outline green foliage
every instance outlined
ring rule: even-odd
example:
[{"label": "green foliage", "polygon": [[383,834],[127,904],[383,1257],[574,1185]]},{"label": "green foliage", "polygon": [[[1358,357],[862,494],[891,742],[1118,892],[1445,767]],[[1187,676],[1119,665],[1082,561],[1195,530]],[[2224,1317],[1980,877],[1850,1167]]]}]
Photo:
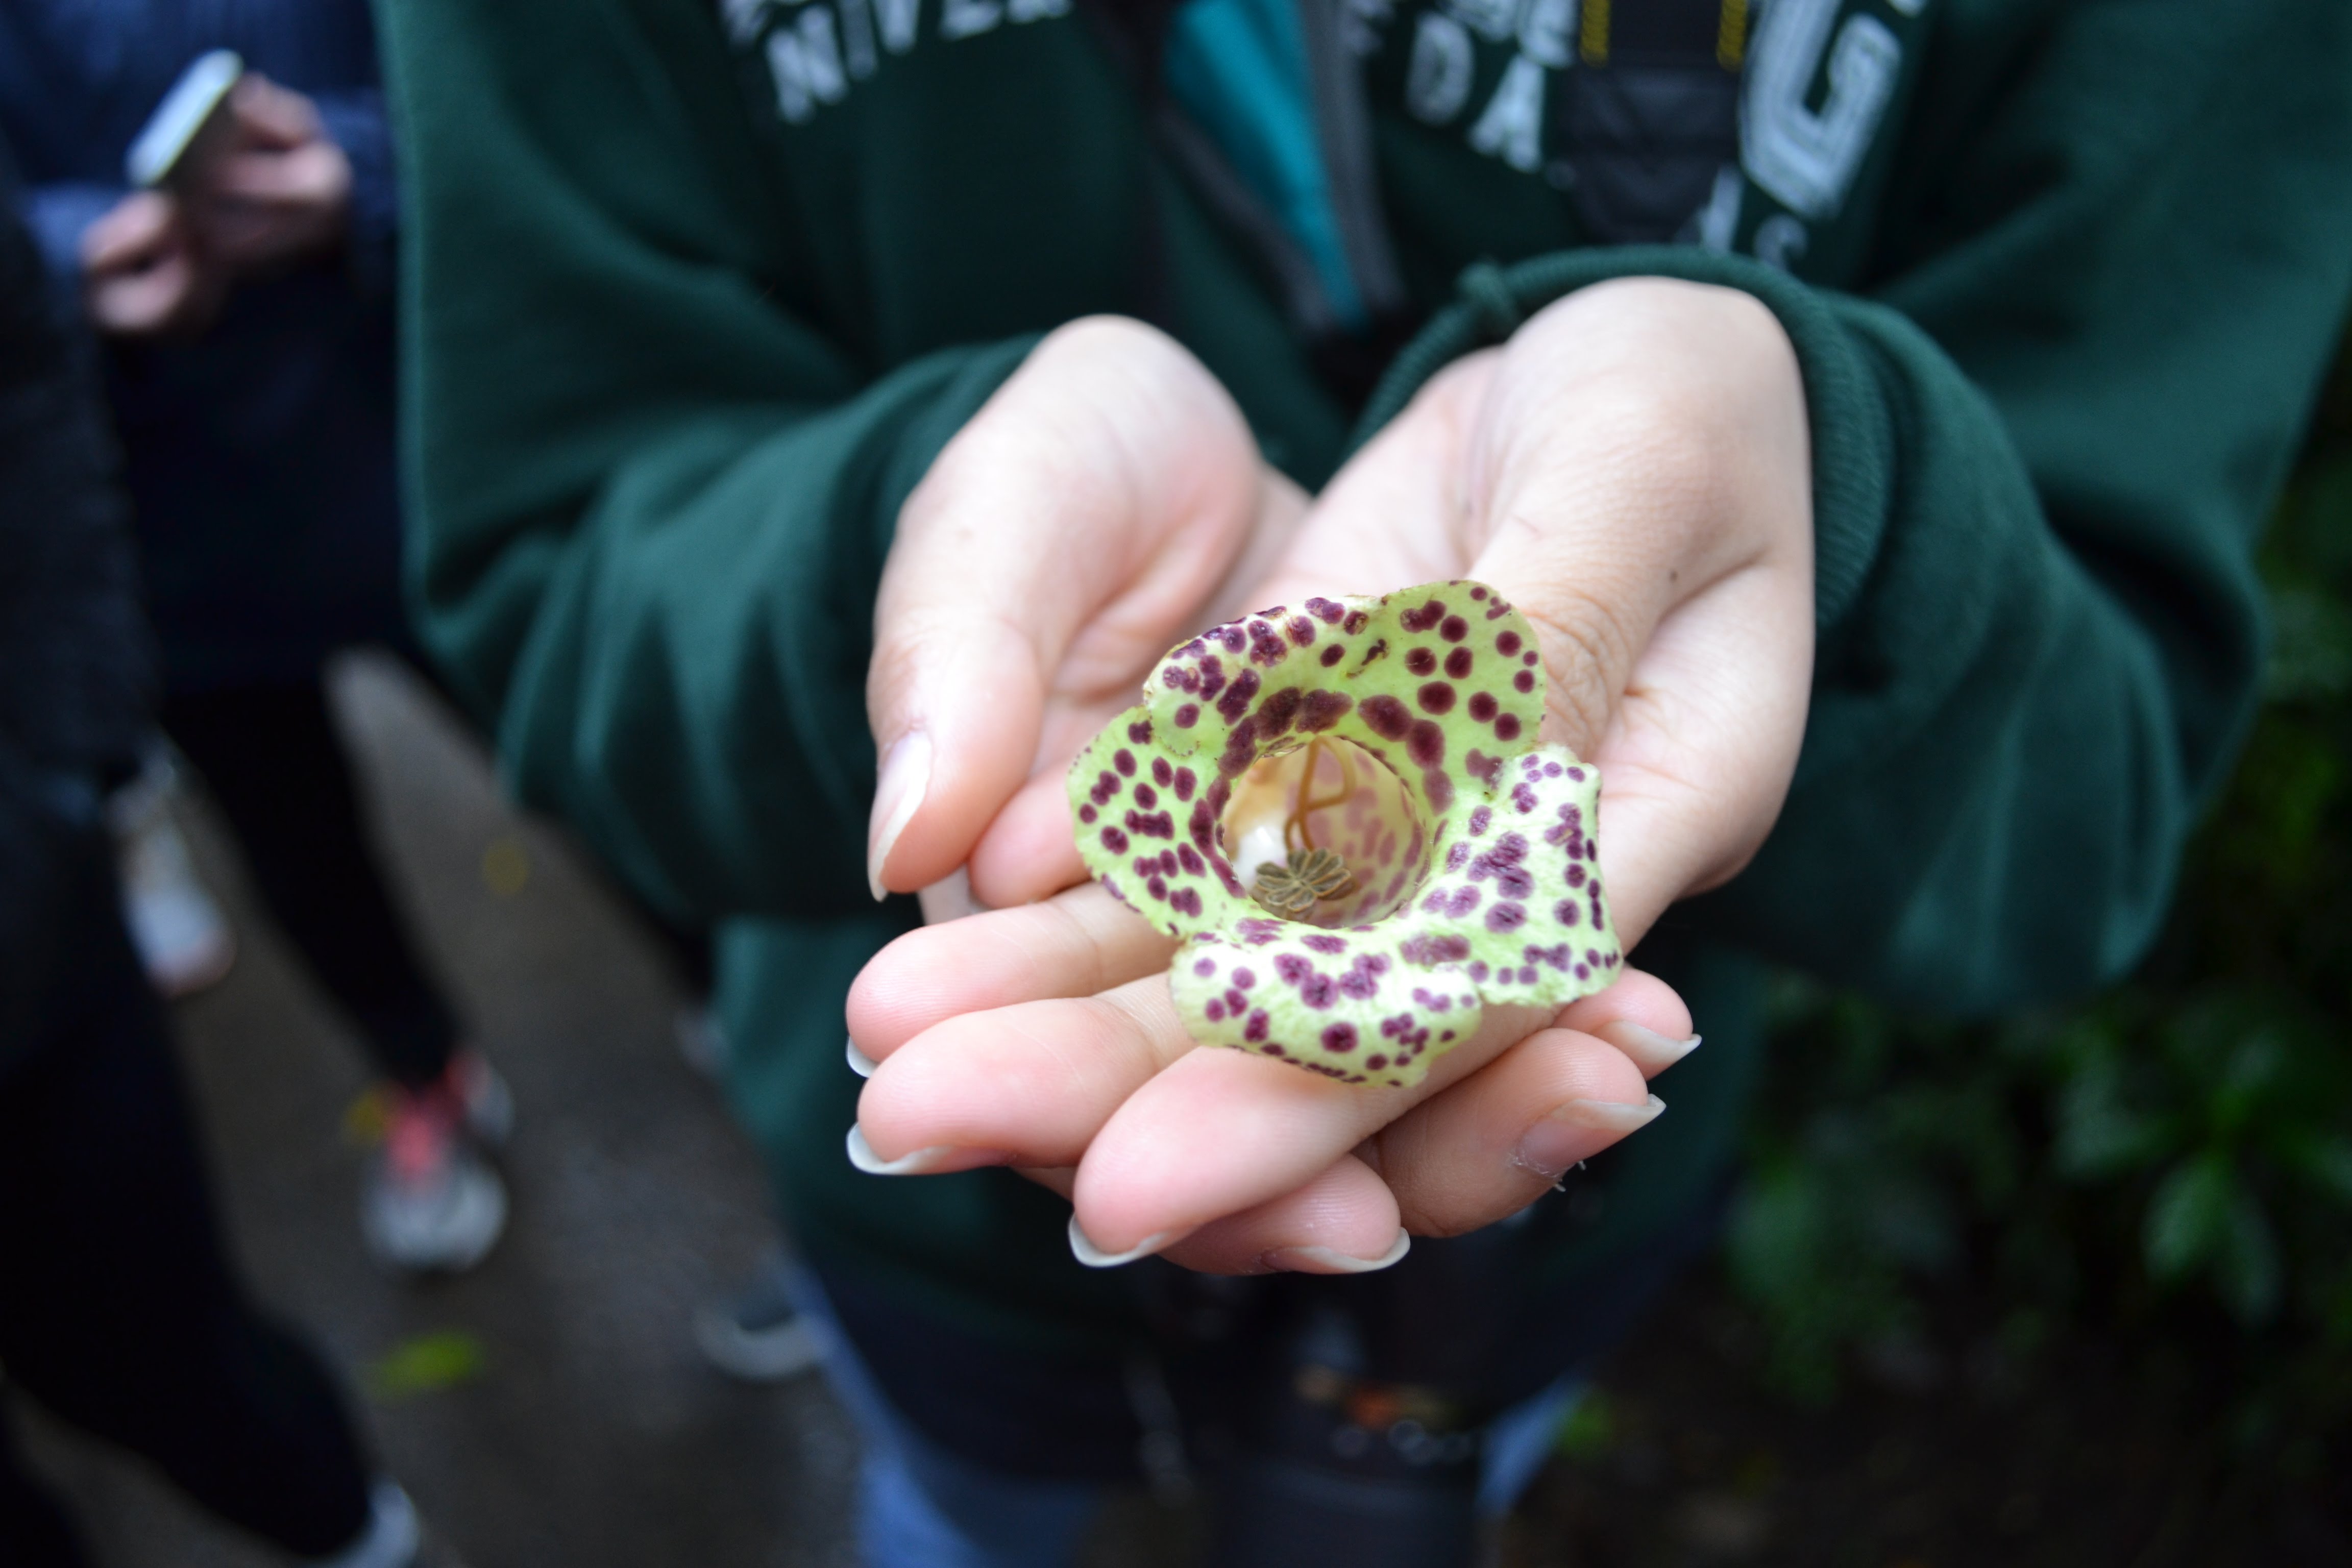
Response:
[{"label": "green foliage", "polygon": [[486,1374],[488,1367],[488,1351],[478,1337],[461,1330],[443,1330],[404,1339],[363,1369],[362,1381],[368,1394],[379,1404],[392,1404],[473,1382]]},{"label": "green foliage", "polygon": [[2352,355],[2347,355],[2263,552],[2275,628],[2262,710],[2233,779],[2190,851],[2171,929],[2133,981],[2081,1007],[1990,1026],[1901,1020],[1862,1002],[1790,980],[1775,999],[1776,1072],[1752,1132],[1753,1173],[1733,1216],[1729,1256],[1736,1282],[1769,1327],[1773,1379],[1797,1394],[1826,1398],[1852,1346],[1917,1331],[1935,1281],[1964,1267],[1990,1274],[2008,1310],[2003,1349],[2024,1353],[2053,1325],[2093,1331],[2132,1351],[2216,1365],[2237,1401],[2237,1436],[2265,1454],[2313,1454],[2316,1435],[2352,1420]]},{"label": "green foliage", "polygon": [[1591,1385],[1573,1403],[1562,1419],[1555,1438],[1555,1450],[1569,1458],[1589,1462],[1610,1451],[1617,1443],[1617,1420],[1614,1407],[1604,1389]]}]

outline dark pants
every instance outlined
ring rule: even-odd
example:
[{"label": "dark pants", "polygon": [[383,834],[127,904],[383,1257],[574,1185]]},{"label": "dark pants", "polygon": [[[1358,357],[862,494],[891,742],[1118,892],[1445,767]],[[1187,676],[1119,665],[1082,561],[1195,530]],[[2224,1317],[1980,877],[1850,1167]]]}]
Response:
[{"label": "dark pants", "polygon": [[247,867],[268,909],[320,982],[361,1031],[383,1074],[414,1089],[433,1082],[446,1071],[457,1035],[455,1020],[405,936],[362,825],[354,781],[320,685],[313,683],[173,695],[163,704],[163,728],[204,779],[243,847]]},{"label": "dark pants", "polygon": [[[165,1021],[127,945],[106,848],[93,837],[58,918],[75,933],[60,972],[43,978],[35,1038],[19,1043],[0,1071],[0,1360],[9,1382],[66,1421],[142,1456],[209,1510],[300,1555],[326,1555],[352,1542],[368,1520],[367,1468],[333,1382],[312,1352],[256,1312],[226,1257]],[[0,1421],[0,1563],[32,1568],[84,1563],[62,1510],[18,1468]]]}]

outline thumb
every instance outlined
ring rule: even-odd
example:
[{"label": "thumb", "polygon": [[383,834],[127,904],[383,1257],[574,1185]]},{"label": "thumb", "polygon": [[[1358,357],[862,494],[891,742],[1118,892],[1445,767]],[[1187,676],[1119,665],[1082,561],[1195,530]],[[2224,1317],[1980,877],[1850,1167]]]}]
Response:
[{"label": "thumb", "polygon": [[1255,447],[1239,410],[1208,371],[1167,336],[1136,321],[1097,317],[1051,333],[943,451],[904,507],[878,596],[867,702],[880,764],[867,852],[874,895],[924,887],[961,866],[991,822],[1033,773],[1084,738],[1055,718],[1092,705],[1124,706],[1169,637],[1214,586],[1244,541],[1260,495]]},{"label": "thumb", "polygon": [[1489,388],[1469,450],[1465,524],[1478,544],[1469,574],[1496,585],[1533,623],[1547,676],[1545,735],[1601,765],[1601,857],[1621,935],[1630,947],[1673,900],[1732,876],[1761,842],[1780,810],[1803,733],[1812,661],[1811,482],[1802,384],[1793,351],[1771,313],[1748,295],[1700,286],[1641,279],[1592,288],[1548,308],[1522,328]]}]

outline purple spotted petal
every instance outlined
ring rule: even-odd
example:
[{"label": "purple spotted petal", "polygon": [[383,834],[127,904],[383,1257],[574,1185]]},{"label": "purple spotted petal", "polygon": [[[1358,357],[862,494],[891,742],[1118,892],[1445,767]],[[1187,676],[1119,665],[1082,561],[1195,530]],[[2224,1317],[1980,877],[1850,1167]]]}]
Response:
[{"label": "purple spotted petal", "polygon": [[[1436,1056],[1473,1032],[1485,1005],[1559,1005],[1607,984],[1622,963],[1601,889],[1594,840],[1599,774],[1562,749],[1536,745],[1546,683],[1530,626],[1484,584],[1452,581],[1368,600],[1316,599],[1245,616],[1174,648],[1148,681],[1142,704],[1120,715],[1079,755],[1068,781],[1080,852],[1110,891],[1170,934],[1190,940],[1171,973],[1177,1004],[1196,1039],[1259,1051],[1348,1081],[1411,1085]],[[1281,858],[1289,824],[1302,816],[1315,847],[1334,850],[1350,868],[1355,889],[1295,921],[1274,918],[1249,895],[1258,864]]]},{"label": "purple spotted petal", "polygon": [[1423,1078],[1433,1058],[1476,1031],[1483,1011],[1480,996],[1456,965],[1438,973],[1405,961],[1397,950],[1397,934],[1378,927],[1349,932],[1325,932],[1295,924],[1261,946],[1202,934],[1181,948],[1170,973],[1176,1004],[1196,1040],[1255,1051],[1349,1083],[1406,1087]]}]

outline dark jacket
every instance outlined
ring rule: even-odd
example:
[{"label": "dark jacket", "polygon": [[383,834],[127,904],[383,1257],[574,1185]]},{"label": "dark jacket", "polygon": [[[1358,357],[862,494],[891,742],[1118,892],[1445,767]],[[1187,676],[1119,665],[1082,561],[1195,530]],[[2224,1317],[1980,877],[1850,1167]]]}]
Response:
[{"label": "dark jacket", "polygon": [[[124,515],[87,348],[56,310],[37,249],[6,203],[0,201],[0,1072],[29,1037],[27,1010],[37,979],[54,966],[61,922],[53,916],[71,880],[75,860],[104,843],[101,806],[105,787],[131,768],[147,726],[148,645],[139,617]],[[12,184],[0,147],[0,191]]]},{"label": "dark jacket", "polygon": [[194,342],[108,347],[107,388],[124,448],[143,563],[168,683],[176,689],[309,679],[333,647],[400,636],[392,284],[396,199],[369,13],[362,0],[14,0],[0,10],[0,129],[16,148],[25,183],[17,205],[36,233],[60,298],[79,299],[78,252],[83,231],[124,195],[123,153],[183,68],[208,48],[229,47],[274,80],[311,96],[354,172],[350,243],[341,256],[238,289],[217,322]]}]

